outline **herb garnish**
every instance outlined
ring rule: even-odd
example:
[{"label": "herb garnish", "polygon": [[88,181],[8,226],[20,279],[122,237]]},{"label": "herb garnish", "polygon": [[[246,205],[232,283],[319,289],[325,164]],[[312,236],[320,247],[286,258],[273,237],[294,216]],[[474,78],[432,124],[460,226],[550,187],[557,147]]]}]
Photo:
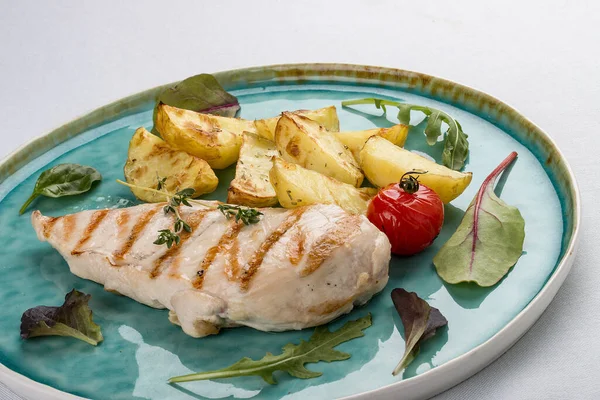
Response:
[{"label": "herb garnish", "polygon": [[225,216],[228,219],[235,217],[235,221],[238,222],[241,220],[245,225],[248,225],[259,222],[260,216],[264,214],[253,208],[244,208],[237,206],[226,204],[219,204],[218,208]]},{"label": "herb garnish", "polygon": [[[455,119],[445,112],[433,108],[420,105],[410,104],[375,98],[363,98],[365,99],[350,100],[342,102],[342,107],[363,104],[374,104],[377,109],[382,109],[386,113],[386,106],[393,106],[399,109],[397,116],[399,122],[406,125],[410,125],[410,121],[411,111],[419,111],[426,115],[427,120],[427,124],[424,131],[426,138],[427,144],[431,146],[435,145],[439,137],[444,135],[444,147],[442,155],[442,163],[447,167],[458,171],[462,169],[469,151],[468,135],[464,133],[460,124]],[[448,129],[444,132],[442,128],[442,121],[448,125]]]},{"label": "herb garnish", "polygon": [[95,346],[104,339],[101,333],[100,326],[93,322],[92,312],[88,305],[91,295],[85,294],[74,289],[67,294],[63,305],[58,307],[39,306],[29,309],[23,313],[21,320],[20,332],[23,339],[27,339],[40,336],[70,336]]},{"label": "herb garnish", "polygon": [[245,357],[228,367],[219,370],[203,372],[170,378],[168,383],[186,382],[190,381],[248,376],[261,376],[269,385],[278,383],[273,375],[274,371],[283,371],[294,377],[305,379],[320,377],[322,373],[309,370],[303,366],[307,363],[315,363],[321,361],[327,362],[345,360],[352,355],[333,349],[340,344],[355,338],[364,336],[363,330],[372,325],[371,314],[368,315],[357,320],[347,322],[339,329],[332,332],[325,326],[318,326],[308,341],[303,340],[297,345],[290,343],[284,346],[280,355],[274,355],[268,352],[261,360],[255,360]]},{"label": "herb garnish", "polygon": [[509,206],[494,194],[494,186],[497,176],[516,159],[518,153],[512,152],[484,181],[477,194],[466,211],[461,222],[456,231],[442,247],[433,259],[434,264],[439,275],[444,281],[453,284],[461,282],[473,282],[482,287],[488,287],[495,284],[506,275],[512,266],[516,264],[522,253],[525,236],[525,221],[516,207]]},{"label": "herb garnish", "polygon": [[[174,229],[175,233],[179,233],[182,229],[189,233],[193,232],[192,231],[191,227],[182,219],[179,213],[178,209],[182,204],[191,208],[191,204],[189,202],[189,197],[193,195],[195,191],[193,188],[186,188],[181,191],[177,192],[171,197],[169,202],[163,209],[165,214],[173,213],[176,217],[176,220],[174,224]],[[163,181],[159,179],[158,187],[162,187],[162,183]],[[176,244],[179,244],[179,239],[177,236]],[[154,243],[157,244],[164,244],[162,243]],[[169,243],[167,247],[170,247]]]},{"label": "herb garnish", "polygon": [[238,205],[220,204],[216,205],[212,202],[200,200],[191,199],[195,191],[193,188],[187,188],[172,194],[166,191],[164,185],[166,178],[157,177],[157,189],[130,184],[121,180],[117,180],[117,182],[129,187],[158,193],[165,196],[169,199],[168,203],[162,208],[165,214],[174,213],[175,219],[173,230],[167,229],[160,230],[158,237],[153,243],[157,245],[161,245],[166,244],[169,249],[173,244],[178,245],[181,239],[179,233],[183,230],[192,234],[192,229],[181,217],[179,210],[180,205],[191,207],[193,203],[221,211],[227,219],[235,218],[236,223],[240,221],[246,225],[254,224],[260,221],[260,216],[264,214],[253,208],[237,206]]},{"label": "herb garnish", "polygon": [[159,231],[158,239],[152,243],[158,245],[166,244],[167,248],[171,248],[173,244],[179,245],[181,239],[178,233],[184,230],[189,233],[192,233],[192,228],[180,217],[179,208],[182,204],[186,206],[191,207],[190,201],[189,197],[193,195],[195,191],[193,188],[187,188],[177,192],[173,195],[169,194],[164,187],[164,185],[166,178],[157,177],[158,182],[157,186],[157,190],[165,189],[161,191],[169,198],[169,201],[163,208],[165,215],[171,213],[175,215],[176,218],[172,232],[170,229],[164,229]]},{"label": "herb garnish", "polygon": [[157,186],[157,190],[162,190],[165,186],[166,188],[166,183],[167,177],[160,178],[157,173],[157,179],[158,183]]},{"label": "herb garnish", "polygon": [[55,198],[80,194],[88,191],[94,182],[102,180],[101,174],[95,169],[91,167],[75,164],[59,164],[45,171],[38,177],[32,194],[23,205],[19,211],[20,216],[24,213],[32,201],[40,195]]},{"label": "herb garnish", "polygon": [[175,233],[174,233],[169,229],[162,229],[164,230],[159,230],[159,235],[156,241],[152,243],[158,245],[166,244],[167,248],[171,248],[173,244],[173,243],[177,245],[179,244],[181,239],[180,236]]}]

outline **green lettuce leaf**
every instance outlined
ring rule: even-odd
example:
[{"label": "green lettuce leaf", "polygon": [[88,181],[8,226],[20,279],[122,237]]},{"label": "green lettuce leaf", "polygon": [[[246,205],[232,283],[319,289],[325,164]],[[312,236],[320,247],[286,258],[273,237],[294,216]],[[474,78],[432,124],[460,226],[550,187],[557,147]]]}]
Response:
[{"label": "green lettuce leaf", "polygon": [[[374,104],[377,109],[381,109],[386,113],[387,111],[386,106],[392,106],[398,108],[397,118],[401,124],[410,125],[411,111],[418,111],[424,113],[427,119],[427,123],[424,130],[427,144],[431,146],[436,144],[440,136],[444,135],[444,147],[442,155],[442,163],[448,168],[459,171],[463,168],[469,151],[468,135],[464,133],[460,124],[455,119],[445,112],[429,107],[375,98],[366,98],[364,99],[350,100],[341,102],[343,107],[362,104]],[[444,131],[442,123],[446,124],[449,127]]]},{"label": "green lettuce leaf", "polygon": [[321,361],[331,362],[348,359],[351,355],[334,349],[337,345],[355,338],[364,336],[363,330],[371,326],[371,314],[357,320],[348,322],[335,332],[330,332],[328,328],[323,326],[318,326],[308,341],[302,341],[297,345],[291,343],[284,346],[280,355],[275,355],[268,353],[261,360],[255,360],[245,357],[229,367],[213,371],[203,372],[170,378],[169,383],[248,376],[261,376],[269,385],[278,383],[273,375],[274,371],[283,371],[297,378],[306,379],[321,376],[321,372],[311,371],[303,366],[307,363],[315,363]]},{"label": "green lettuce leaf", "polygon": [[66,163],[57,165],[43,172],[37,180],[32,194],[20,209],[19,213],[23,214],[32,201],[40,195],[55,198],[80,194],[86,192],[91,189],[93,183],[102,180],[101,174],[94,168],[77,164]]},{"label": "green lettuce leaf", "polygon": [[391,296],[395,307],[401,318],[404,327],[405,351],[401,360],[393,371],[393,375],[397,375],[411,363],[419,352],[421,343],[435,335],[437,329],[447,325],[447,320],[437,308],[432,307],[425,301],[418,297],[416,293],[407,291],[401,288],[397,288],[392,291]]},{"label": "green lettuce leaf", "polygon": [[485,179],[476,196],[469,206],[457,230],[442,247],[433,259],[434,264],[440,277],[445,281],[452,284],[463,282],[474,282],[480,286],[487,287],[494,285],[514,266],[522,254],[525,235],[525,222],[518,209],[508,205],[494,194],[494,186],[497,176],[516,159],[517,153],[513,152]]},{"label": "green lettuce leaf", "polygon": [[74,289],[66,295],[64,304],[59,307],[38,306],[27,310],[22,314],[20,331],[22,339],[27,339],[40,336],[70,336],[95,346],[104,339],[101,333],[100,326],[94,323],[92,317],[92,312],[88,305],[91,295],[85,294]]}]

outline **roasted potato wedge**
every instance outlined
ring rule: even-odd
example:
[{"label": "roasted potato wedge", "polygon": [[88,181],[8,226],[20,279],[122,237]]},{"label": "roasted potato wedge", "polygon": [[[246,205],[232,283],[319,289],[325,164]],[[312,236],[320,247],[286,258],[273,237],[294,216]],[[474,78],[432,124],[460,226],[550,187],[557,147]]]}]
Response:
[{"label": "roasted potato wedge", "polygon": [[[315,110],[301,110],[293,111],[292,114],[301,115],[315,121],[331,132],[339,132],[339,121],[335,105]],[[281,116],[277,116],[268,119],[256,120],[255,123],[257,134],[274,142],[274,137],[277,124]]]},{"label": "roasted potato wedge", "polygon": [[284,111],[277,125],[275,136],[275,143],[281,157],[287,161],[295,163],[308,169],[316,171],[345,183],[360,187],[364,177],[356,161],[349,150],[336,138],[335,133],[330,132],[316,122],[306,117],[290,113]]},{"label": "roasted potato wedge", "polygon": [[408,134],[408,125],[398,124],[388,128],[379,128],[357,131],[351,131],[337,132],[336,135],[340,142],[346,146],[352,153],[355,159],[359,162],[359,153],[368,139],[372,136],[379,136],[386,139],[392,143],[401,147],[404,145]]},{"label": "roasted potato wedge", "polygon": [[199,158],[206,160],[211,167],[217,169],[223,169],[237,161],[242,140],[241,136],[244,131],[255,132],[254,121],[203,114],[166,105],[161,103],[157,108],[156,119],[156,128],[166,142],[173,148],[184,151]]},{"label": "roasted potato wedge", "polygon": [[273,165],[272,158],[278,154],[274,143],[253,133],[245,132],[243,135],[243,140],[236,168],[235,178],[232,181],[228,190],[228,203],[237,204],[253,207],[264,207],[273,206],[278,203],[277,197],[274,189],[270,182],[269,173]]},{"label": "roasted potato wedge", "polygon": [[290,163],[276,156],[273,161],[273,167],[270,172],[270,179],[281,205],[286,208],[293,208],[301,206],[320,203],[327,204],[336,204],[348,212],[355,214],[362,214],[366,212],[369,200],[378,192],[376,188],[358,188],[326,176],[317,172],[306,169],[296,164]]},{"label": "roasted potato wedge", "polygon": [[[174,193],[185,188],[193,188],[195,192],[194,197],[214,191],[218,184],[218,179],[213,171],[206,161],[178,150],[173,149],[164,141],[141,127],[134,134],[129,145],[128,156],[124,169],[125,178],[128,183],[140,186],[153,188],[157,187],[157,177],[166,178],[165,190]],[[133,194],[139,199],[146,202],[162,202],[167,200],[166,196],[144,190],[132,188]]]},{"label": "roasted potato wedge", "polygon": [[444,203],[448,203],[460,195],[470,184],[473,174],[469,172],[465,173],[452,170],[395,145],[379,136],[374,136],[368,139],[360,153],[360,163],[363,171],[370,182],[379,187],[383,187],[393,182],[399,182],[403,174],[412,170],[425,170],[426,174],[419,175],[419,181],[437,193]]}]

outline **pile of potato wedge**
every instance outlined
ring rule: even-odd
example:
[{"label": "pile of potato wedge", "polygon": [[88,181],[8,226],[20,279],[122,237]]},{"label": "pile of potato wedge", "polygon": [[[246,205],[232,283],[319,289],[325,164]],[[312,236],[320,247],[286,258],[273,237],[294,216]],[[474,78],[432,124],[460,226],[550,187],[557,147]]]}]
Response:
[{"label": "pile of potato wedge", "polygon": [[[404,173],[417,169],[429,171],[419,177],[420,182],[437,192],[444,203],[450,202],[464,191],[471,181],[472,174],[454,171],[403,148],[408,132],[408,126],[400,124],[387,128],[340,132],[337,111],[334,106],[313,110],[301,110],[283,113],[276,117],[254,121],[210,115],[159,104],[156,111],[155,127],[162,138],[150,133],[143,128],[138,129],[130,142],[127,162],[124,169],[127,182],[144,187],[156,187],[157,177],[166,177],[165,188],[170,193],[189,187],[195,189],[195,197],[214,191],[219,183],[213,169],[223,169],[237,162],[235,176],[228,189],[228,202],[251,207],[281,206],[291,208],[318,203],[334,203],[351,213],[360,214],[365,212],[370,198],[376,194],[377,188],[363,186],[364,178],[379,188],[400,180]],[[137,198],[147,202],[164,202],[166,197],[152,192],[132,189]]]}]

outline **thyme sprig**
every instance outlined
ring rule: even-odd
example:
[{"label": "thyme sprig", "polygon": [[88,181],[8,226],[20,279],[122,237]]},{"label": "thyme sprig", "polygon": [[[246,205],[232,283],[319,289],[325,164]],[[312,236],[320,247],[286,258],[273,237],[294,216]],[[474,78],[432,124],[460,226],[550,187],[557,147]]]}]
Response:
[{"label": "thyme sprig", "polygon": [[242,207],[233,205],[225,204],[221,204],[217,207],[223,214],[228,219],[235,218],[236,222],[242,221],[246,225],[254,224],[260,221],[260,216],[264,214],[253,208]]},{"label": "thyme sprig", "polygon": [[[177,234],[183,230],[191,234],[192,229],[181,217],[179,213],[179,208],[182,204],[186,206],[191,207],[190,201],[189,197],[193,195],[195,191],[193,188],[186,188],[174,194],[170,199],[169,203],[163,208],[165,215],[172,213],[176,216],[176,220],[174,224],[174,233]],[[160,187],[163,181],[159,179],[159,183],[158,186]],[[178,240],[176,240],[176,244],[180,244]],[[157,242],[161,241],[160,236]],[[168,243],[167,241],[167,246],[170,247]],[[164,244],[162,243],[155,243],[158,244]]]},{"label": "thyme sprig", "polygon": [[157,173],[157,180],[158,182],[157,186],[157,190],[161,191],[162,189],[166,187],[166,182],[167,178],[166,177],[160,178]]},{"label": "thyme sprig", "polygon": [[159,235],[156,241],[152,242],[155,244],[160,245],[166,244],[167,248],[171,248],[173,244],[178,245],[180,242],[180,236],[175,233],[174,233],[169,229],[162,229],[164,230],[159,230]]},{"label": "thyme sprig", "polygon": [[178,245],[181,239],[179,233],[183,230],[189,233],[192,233],[192,228],[180,217],[179,208],[182,204],[189,207],[193,206],[189,203],[189,197],[193,195],[196,191],[192,188],[187,188],[177,192],[173,195],[168,194],[165,187],[166,178],[157,177],[158,182],[157,186],[157,190],[162,190],[167,197],[170,198],[168,203],[162,208],[166,216],[170,213],[175,214],[175,222],[173,227],[173,231],[166,229],[160,230],[157,240],[152,243],[159,245],[166,244],[169,249],[173,244]]},{"label": "thyme sprig", "polygon": [[156,193],[165,196],[168,200],[167,204],[162,208],[165,214],[173,213],[175,216],[175,221],[173,226],[173,230],[169,229],[159,230],[158,238],[153,243],[159,245],[166,244],[169,249],[173,244],[178,245],[181,240],[179,233],[183,230],[192,234],[192,228],[180,216],[179,209],[182,205],[190,207],[194,204],[198,204],[213,209],[218,209],[228,220],[234,217],[236,222],[241,222],[247,225],[253,224],[260,221],[261,212],[256,209],[252,208],[226,204],[221,204],[215,205],[215,202],[209,201],[190,199],[196,191],[192,188],[187,188],[172,194],[167,191],[165,186],[166,178],[161,178],[157,176],[157,189],[127,183],[121,180],[117,180],[117,182],[128,187]]}]

